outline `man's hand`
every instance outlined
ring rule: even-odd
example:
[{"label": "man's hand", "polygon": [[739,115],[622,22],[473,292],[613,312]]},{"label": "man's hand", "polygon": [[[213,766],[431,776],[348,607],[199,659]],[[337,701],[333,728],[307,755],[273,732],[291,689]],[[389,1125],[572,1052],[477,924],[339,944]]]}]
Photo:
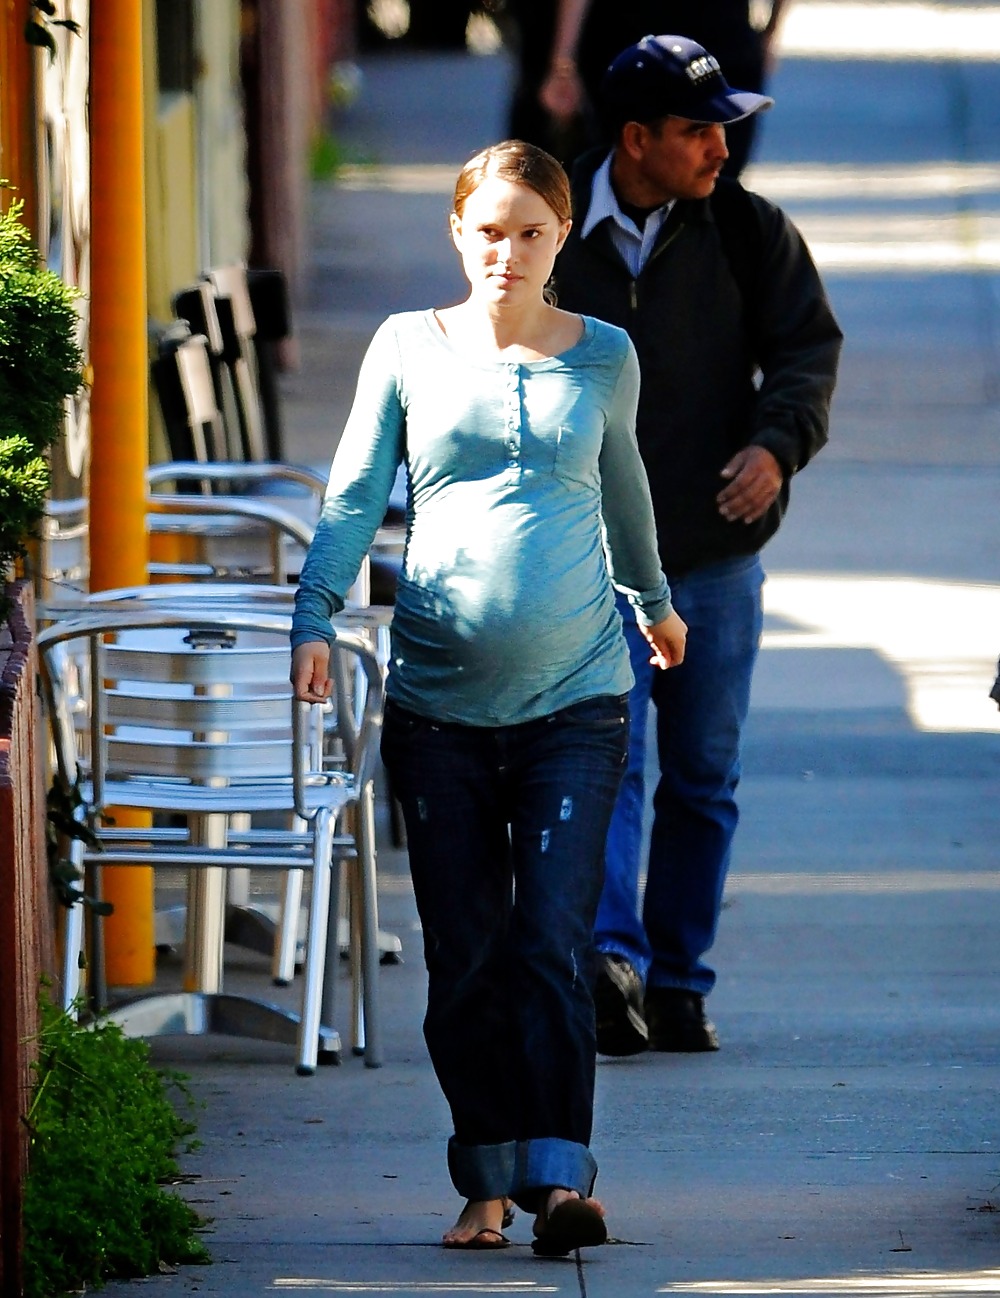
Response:
[{"label": "man's hand", "polygon": [[719,510],[723,518],[730,522],[754,523],[761,518],[777,497],[784,480],[781,468],[773,454],[761,446],[751,445],[738,452],[721,471],[721,477],[728,480],[728,484],[716,497]]},{"label": "man's hand", "polygon": [[653,651],[649,659],[650,663],[664,670],[673,666],[680,665],[684,659],[687,627],[676,611],[672,611],[667,619],[648,627],[639,623],[640,630],[649,643]]},{"label": "man's hand", "polygon": [[324,702],[329,698],[332,690],[332,681],[329,676],[330,646],[323,641],[301,643],[292,651],[290,679],[296,700],[312,703]]}]

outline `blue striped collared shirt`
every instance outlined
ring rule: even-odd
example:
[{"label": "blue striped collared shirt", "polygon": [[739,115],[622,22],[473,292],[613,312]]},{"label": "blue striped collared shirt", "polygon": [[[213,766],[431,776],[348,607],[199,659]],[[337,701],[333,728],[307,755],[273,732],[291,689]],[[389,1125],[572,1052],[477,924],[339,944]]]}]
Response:
[{"label": "blue striped collared shirt", "polygon": [[611,185],[610,172],[612,156],[610,152],[595,174],[592,183],[590,204],[581,231],[581,237],[586,238],[600,222],[610,218],[611,224],[609,230],[613,245],[627,266],[633,278],[637,277],[648,259],[661,228],[675,201],[671,200],[649,213],[642,233],[632,220],[622,212]]}]

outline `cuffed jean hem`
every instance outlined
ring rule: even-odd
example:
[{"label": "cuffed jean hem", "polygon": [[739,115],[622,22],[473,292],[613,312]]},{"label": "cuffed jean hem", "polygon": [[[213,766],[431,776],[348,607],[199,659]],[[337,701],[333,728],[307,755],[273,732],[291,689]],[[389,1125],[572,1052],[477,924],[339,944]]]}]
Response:
[{"label": "cuffed jean hem", "polygon": [[514,1183],[518,1154],[518,1145],[514,1142],[489,1145],[462,1145],[452,1136],[448,1144],[448,1166],[452,1181],[459,1194],[466,1199],[478,1201],[509,1197]]},{"label": "cuffed jean hem", "polygon": [[452,1136],[448,1143],[448,1166],[452,1181],[459,1194],[466,1199],[480,1201],[509,1197],[525,1211],[538,1211],[539,1192],[556,1187],[574,1190],[583,1198],[590,1197],[597,1174],[597,1163],[589,1149],[584,1145],[560,1138],[546,1138],[489,1145],[463,1145]]},{"label": "cuffed jean hem", "polygon": [[584,1145],[561,1138],[539,1138],[519,1143],[517,1147],[517,1165],[514,1187],[510,1196],[524,1211],[537,1211],[539,1207],[539,1191],[557,1187],[574,1190],[583,1198],[590,1197],[597,1174],[597,1163],[589,1149]]},{"label": "cuffed jean hem", "polygon": [[637,957],[634,952],[626,948],[623,944],[612,941],[596,943],[596,951],[601,955],[616,955],[628,961],[645,985],[650,966],[650,959]]}]

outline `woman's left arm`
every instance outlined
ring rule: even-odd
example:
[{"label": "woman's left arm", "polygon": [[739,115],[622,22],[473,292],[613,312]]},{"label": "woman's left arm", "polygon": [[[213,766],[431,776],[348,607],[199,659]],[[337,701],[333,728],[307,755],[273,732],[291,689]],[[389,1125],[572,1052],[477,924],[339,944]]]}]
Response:
[{"label": "woman's left arm", "polygon": [[604,436],[599,463],[601,479],[602,507],[613,582],[637,608],[640,622],[649,625],[663,621],[671,611],[669,586],[661,568],[657,547],[655,522],[648,482],[636,441],[635,428],[639,383],[639,367],[634,349],[629,341],[616,387],[608,408]]},{"label": "woman's left arm", "polygon": [[687,627],[671,605],[669,586],[660,566],[653,508],[645,470],[636,444],[635,427],[640,371],[634,349],[630,343],[608,413],[600,461],[603,514],[613,581],[631,601],[639,627],[651,646],[650,662],[663,669],[681,664],[684,657]]}]

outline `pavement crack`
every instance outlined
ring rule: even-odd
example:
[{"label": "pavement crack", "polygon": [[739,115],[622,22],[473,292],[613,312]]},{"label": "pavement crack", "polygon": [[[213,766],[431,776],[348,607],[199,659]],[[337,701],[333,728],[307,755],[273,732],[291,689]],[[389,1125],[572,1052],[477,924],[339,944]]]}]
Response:
[{"label": "pavement crack", "polygon": [[580,1298],[587,1298],[587,1289],[583,1264],[579,1248],[575,1252],[575,1264]]}]

